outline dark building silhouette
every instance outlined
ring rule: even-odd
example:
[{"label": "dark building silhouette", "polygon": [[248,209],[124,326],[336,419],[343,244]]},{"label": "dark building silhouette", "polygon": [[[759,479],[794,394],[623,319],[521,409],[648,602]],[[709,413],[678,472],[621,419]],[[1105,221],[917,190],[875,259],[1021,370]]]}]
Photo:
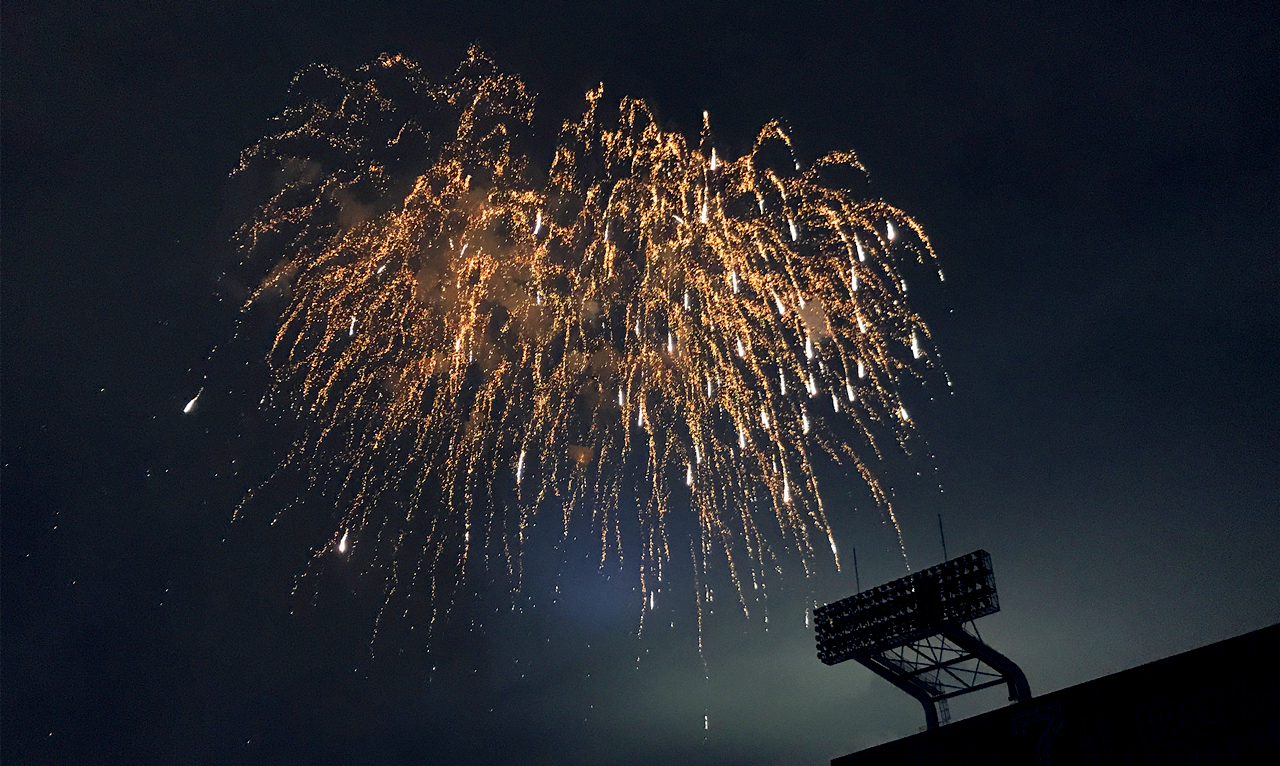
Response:
[{"label": "dark building silhouette", "polygon": [[881,766],[904,764],[960,766],[1048,765],[1171,764],[1280,764],[1280,626],[1280,624],[1028,700],[832,760],[832,766]]}]

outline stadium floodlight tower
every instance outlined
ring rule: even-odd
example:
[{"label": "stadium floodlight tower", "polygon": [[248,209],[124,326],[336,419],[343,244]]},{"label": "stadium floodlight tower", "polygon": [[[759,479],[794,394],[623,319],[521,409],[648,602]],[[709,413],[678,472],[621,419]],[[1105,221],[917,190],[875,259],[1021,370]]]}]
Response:
[{"label": "stadium floodlight tower", "polygon": [[938,706],[942,707],[944,725],[949,719],[946,699],[1003,683],[1007,685],[1011,702],[1031,699],[1028,681],[1016,664],[983,642],[975,627],[972,634],[962,625],[1000,610],[989,553],[979,550],[814,610],[818,658],[830,666],[853,658],[919,701],[924,709],[929,730],[939,726]]}]

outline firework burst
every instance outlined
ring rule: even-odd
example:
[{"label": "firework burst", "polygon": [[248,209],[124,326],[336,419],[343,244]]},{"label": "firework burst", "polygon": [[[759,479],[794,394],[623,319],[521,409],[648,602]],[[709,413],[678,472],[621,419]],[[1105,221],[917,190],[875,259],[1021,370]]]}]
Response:
[{"label": "firework burst", "polygon": [[281,466],[304,470],[314,489],[341,498],[340,518],[317,557],[370,545],[389,568],[387,592],[429,590],[433,609],[470,568],[496,560],[519,581],[522,552],[537,514],[555,513],[566,535],[572,518],[589,513],[603,562],[611,555],[634,557],[646,604],[673,558],[672,513],[696,518],[695,563],[721,554],[740,593],[769,566],[771,538],[797,549],[806,563],[824,548],[838,556],[815,476],[815,458],[822,452],[856,469],[890,520],[894,510],[869,464],[879,458],[885,435],[903,449],[912,426],[898,393],[898,381],[926,370],[934,355],[927,326],[907,306],[901,259],[933,264],[933,252],[920,226],[902,211],[823,182],[843,167],[864,172],[852,153],[833,153],[802,169],[780,124],[769,123],[742,158],[718,154],[706,118],[698,142],[661,129],[644,102],[589,92],[581,119],[563,125],[548,171],[536,175],[527,160],[534,101],[523,85],[473,49],[453,77],[437,84],[402,56],[383,56],[351,77],[317,66],[295,80],[296,104],[280,116],[281,129],[245,152],[237,174],[270,174],[274,192],[237,234],[247,263],[267,264],[248,306],[278,295],[283,309],[270,354],[271,400],[296,410],[306,429]]}]

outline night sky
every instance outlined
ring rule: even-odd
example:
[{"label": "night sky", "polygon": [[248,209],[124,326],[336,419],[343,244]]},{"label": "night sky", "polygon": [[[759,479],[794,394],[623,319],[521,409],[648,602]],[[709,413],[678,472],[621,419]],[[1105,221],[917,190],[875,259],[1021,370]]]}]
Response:
[{"label": "night sky", "polygon": [[[478,584],[436,641],[369,642],[381,586],[360,572],[331,570],[314,600],[289,595],[315,540],[271,524],[265,510],[232,525],[231,510],[255,477],[276,464],[289,430],[254,421],[257,399],[233,373],[253,339],[209,361],[234,333],[237,310],[221,276],[235,264],[228,237],[242,208],[226,176],[283,107],[292,73],[316,61],[349,70],[385,51],[403,53],[445,77],[474,42],[538,94],[538,124],[547,143],[593,85],[648,99],[665,125],[695,136],[707,109],[719,144],[736,157],[770,118],[786,121],[806,162],[835,149],[854,149],[872,174],[868,190],[913,214],[930,234],[948,279],[915,295],[955,386],[952,397],[914,393],[912,416],[936,458],[887,463],[913,567],[941,562],[940,513],[950,554],[990,550],[1004,610],[979,622],[984,638],[1023,667],[1034,693],[1044,693],[1280,621],[1280,397],[1277,393],[1280,257],[1280,12],[1274,3],[664,3],[213,3],[202,9],[150,2],[44,2],[3,5],[2,155],[2,650],[0,755],[6,763],[813,763],[915,732],[924,722],[918,704],[852,663],[829,668],[817,661],[804,610],[855,592],[855,572],[819,558],[809,580],[793,554],[770,582],[769,623],[723,604],[705,617],[700,656],[692,584],[665,594],[659,621],[637,638],[638,606],[625,570],[598,571],[575,546],[531,552],[532,584],[518,596]],[[837,543],[858,553],[861,585],[876,585],[907,573],[892,531],[851,479],[823,475]],[[952,703],[958,717],[1003,703],[995,692]],[[209,374],[209,391],[191,416],[181,410]]]}]

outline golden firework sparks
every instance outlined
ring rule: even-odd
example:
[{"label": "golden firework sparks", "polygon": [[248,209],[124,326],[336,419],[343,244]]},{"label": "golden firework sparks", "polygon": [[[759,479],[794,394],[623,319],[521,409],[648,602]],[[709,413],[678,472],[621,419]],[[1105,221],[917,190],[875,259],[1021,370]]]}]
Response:
[{"label": "golden firework sparks", "polygon": [[[281,116],[282,129],[245,152],[238,173],[270,168],[277,190],[238,234],[248,261],[270,261],[250,304],[269,294],[284,295],[284,307],[270,355],[273,400],[289,402],[308,426],[284,464],[305,466],[315,486],[339,486],[344,502],[333,538],[316,552],[382,545],[392,560],[387,593],[424,577],[435,595],[495,553],[518,579],[524,543],[538,509],[558,503],[565,534],[575,513],[590,512],[603,561],[626,548],[637,552],[643,603],[649,603],[673,551],[667,519],[687,508],[697,517],[696,563],[722,553],[735,585],[758,578],[770,556],[768,540],[779,533],[809,561],[818,545],[838,555],[815,477],[815,455],[826,453],[853,466],[896,527],[892,506],[868,463],[881,455],[876,433],[890,433],[902,447],[911,428],[897,383],[932,363],[930,330],[907,306],[901,259],[934,264],[934,253],[920,226],[900,210],[823,182],[840,167],[865,172],[852,153],[833,152],[803,170],[781,125],[768,123],[746,155],[733,160],[714,148],[707,118],[697,144],[660,128],[644,101],[605,101],[602,87],[588,92],[582,117],[563,126],[545,180],[536,181],[522,147],[533,117],[533,100],[521,82],[472,49],[452,80],[433,84],[411,60],[385,55],[350,78],[317,66],[296,79],[300,103]],[[624,540],[622,514],[636,497],[639,540]],[[860,439],[836,438],[832,419],[844,419]]]}]

